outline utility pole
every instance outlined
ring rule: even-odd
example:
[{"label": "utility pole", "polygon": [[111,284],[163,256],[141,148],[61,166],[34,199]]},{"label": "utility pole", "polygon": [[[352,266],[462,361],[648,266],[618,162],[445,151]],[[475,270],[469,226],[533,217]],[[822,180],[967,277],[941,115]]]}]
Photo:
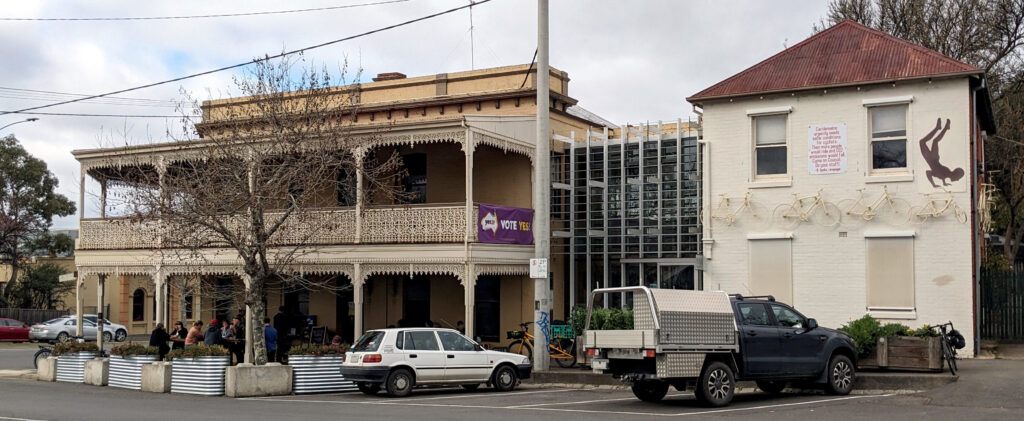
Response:
[{"label": "utility pole", "polygon": [[97,293],[97,308],[96,313],[97,317],[96,322],[96,336],[97,346],[99,350],[99,355],[102,356],[104,344],[103,338],[104,328],[104,319],[105,315],[103,311],[104,297],[106,274],[98,274]]},{"label": "utility pole", "polygon": [[552,302],[547,266],[550,250],[550,140],[549,117],[550,103],[548,33],[548,0],[538,0],[537,70],[536,77],[537,94],[536,101],[536,141],[533,194],[535,259],[542,263],[543,274],[531,274],[534,278],[535,307],[533,333],[535,338],[533,362],[535,371],[547,371],[549,367],[549,340]]}]

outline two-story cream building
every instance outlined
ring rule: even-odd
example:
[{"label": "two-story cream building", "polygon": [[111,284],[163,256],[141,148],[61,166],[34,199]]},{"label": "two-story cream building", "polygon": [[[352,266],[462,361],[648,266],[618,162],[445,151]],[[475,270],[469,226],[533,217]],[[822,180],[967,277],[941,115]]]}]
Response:
[{"label": "two-story cream building", "polygon": [[770,294],[834,328],[865,314],[914,326],[952,321],[971,343],[974,339],[977,292],[979,181],[982,136],[994,131],[982,70],[848,20],[818,34],[686,99],[703,115],[703,226],[704,288],[744,294]]},{"label": "two-story cream building", "polygon": [[[349,129],[360,140],[354,154],[365,155],[375,150],[400,153],[408,174],[402,184],[415,199],[410,203],[395,204],[338,196],[336,206],[320,210],[335,228],[311,239],[312,252],[298,257],[293,265],[303,276],[331,278],[337,287],[330,290],[272,290],[267,297],[268,316],[273,316],[281,305],[290,313],[316,317],[316,323],[350,341],[366,329],[400,324],[423,326],[425,322],[451,327],[464,320],[467,332],[495,345],[505,339],[504,331],[518,329],[519,323],[532,320],[533,282],[527,276],[534,245],[487,242],[478,238],[479,204],[532,209],[533,168],[535,157],[535,123],[536,67],[522,65],[411,78],[398,74],[382,74],[373,82],[360,85],[358,110]],[[198,138],[193,144],[179,142],[73,151],[81,165],[83,201],[87,190],[86,176],[95,180],[98,211],[87,215],[83,205],[75,263],[88,291],[99,275],[106,275],[105,307],[112,321],[128,325],[132,334],[148,333],[157,321],[198,320],[229,317],[238,313],[239,304],[180,291],[181,279],[201,277],[219,288],[241,288],[242,271],[236,256],[211,249],[202,268],[178,262],[161,245],[155,224],[120,218],[106,202],[107,182],[116,181],[119,167],[150,161],[156,171],[168,163],[201,155],[202,141]],[[550,74],[552,135],[566,136],[591,129],[602,130],[609,124],[575,105],[577,101],[568,95],[568,73],[553,69]],[[201,134],[224,123],[229,109],[247,98],[203,102],[203,121],[196,126]],[[562,315],[563,274],[554,274],[555,314]],[[83,294],[85,307],[95,306],[95,291]],[[338,87],[338,95],[345,95],[347,87]]]}]

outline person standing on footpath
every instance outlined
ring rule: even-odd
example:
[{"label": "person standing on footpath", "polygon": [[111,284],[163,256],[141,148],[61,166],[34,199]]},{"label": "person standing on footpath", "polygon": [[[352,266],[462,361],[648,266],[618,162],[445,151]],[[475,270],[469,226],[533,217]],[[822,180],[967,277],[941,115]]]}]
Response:
[{"label": "person standing on footpath", "polygon": [[290,319],[286,312],[286,306],[279,306],[279,312],[273,317],[273,326],[279,338],[279,351],[277,356],[280,363],[283,355],[287,353],[290,345],[289,338]]},{"label": "person standing on footpath", "polygon": [[173,329],[170,333],[171,346],[171,350],[183,349],[185,345],[185,340],[187,339],[189,331],[185,329],[183,323],[180,321],[175,321]]},{"label": "person standing on footpath", "polygon": [[168,352],[169,350],[168,342],[170,338],[162,323],[157,323],[156,328],[152,331],[149,343],[149,346],[156,347],[158,348],[158,361],[162,361]]},{"label": "person standing on footpath", "polygon": [[264,333],[267,352],[267,362],[276,361],[277,357],[277,348],[278,332],[271,324],[270,318],[264,318]]},{"label": "person standing on footpath", "polygon": [[218,345],[223,346],[223,340],[221,332],[221,328],[218,323],[218,319],[212,319],[210,323],[204,336],[204,343],[209,346]]},{"label": "person standing on footpath", "polygon": [[202,332],[202,328],[203,324],[201,321],[196,321],[188,332],[184,343],[184,347],[187,348],[197,345],[199,342],[204,340],[204,336]]},{"label": "person standing on footpath", "polygon": [[232,320],[232,328],[235,341],[233,351],[238,363],[244,362],[245,349],[246,345],[246,335],[245,326],[243,321],[244,313],[243,315],[236,317]]}]

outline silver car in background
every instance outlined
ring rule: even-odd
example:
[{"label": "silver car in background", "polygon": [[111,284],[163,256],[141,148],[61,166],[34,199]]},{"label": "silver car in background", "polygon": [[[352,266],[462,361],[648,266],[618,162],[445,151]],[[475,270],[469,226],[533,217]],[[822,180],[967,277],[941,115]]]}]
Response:
[{"label": "silver car in background", "polygon": [[[31,326],[29,333],[29,339],[34,342],[67,342],[76,336],[76,316],[68,316],[50,320]],[[103,336],[104,341],[111,341],[115,339],[123,342],[127,337],[127,332],[123,325],[104,323]],[[88,341],[95,341],[97,337],[97,327],[94,321],[97,316],[93,315],[91,321],[88,315],[83,315],[83,338]]]}]

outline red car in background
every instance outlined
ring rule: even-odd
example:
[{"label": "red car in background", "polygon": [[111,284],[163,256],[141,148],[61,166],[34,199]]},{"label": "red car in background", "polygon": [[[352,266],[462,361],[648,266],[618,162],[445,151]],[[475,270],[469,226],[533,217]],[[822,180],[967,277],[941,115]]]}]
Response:
[{"label": "red car in background", "polygon": [[25,323],[12,319],[0,318],[0,342],[29,342],[29,333],[30,327]]}]

